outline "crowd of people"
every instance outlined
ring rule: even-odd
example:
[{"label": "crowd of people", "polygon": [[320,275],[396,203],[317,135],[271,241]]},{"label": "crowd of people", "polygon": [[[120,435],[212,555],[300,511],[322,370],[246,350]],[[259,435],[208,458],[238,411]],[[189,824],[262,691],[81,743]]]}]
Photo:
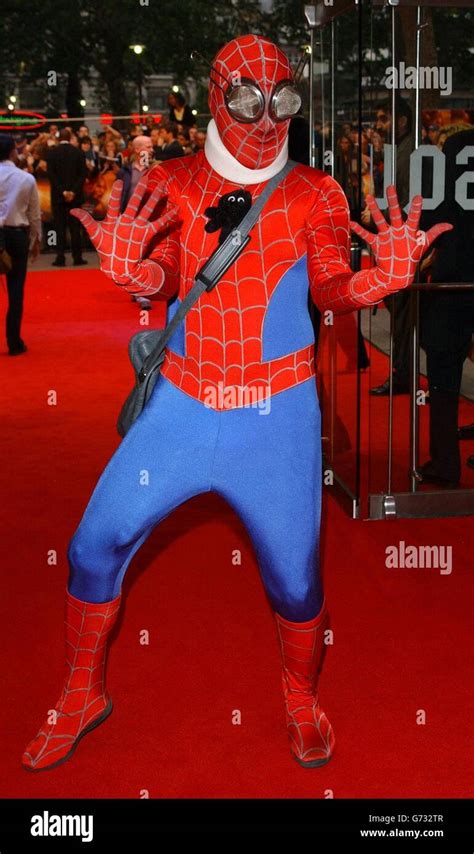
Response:
[{"label": "crowd of people", "polygon": [[[47,130],[32,133],[0,134],[0,272],[6,273],[9,302],[6,321],[7,342],[10,355],[20,355],[28,350],[21,336],[24,287],[28,258],[34,259],[42,248],[52,248],[56,255],[52,263],[54,267],[66,266],[67,232],[74,266],[88,264],[82,253],[86,243],[85,232],[70,211],[88,204],[96,217],[105,215],[112,185],[119,177],[123,182],[122,204],[123,210],[139,178],[157,163],[191,154],[205,148],[206,131],[197,127],[194,114],[181,94],[172,92],[168,98],[168,117],[147,117],[145,124],[131,123],[125,131],[106,123],[94,134],[86,123],[74,127],[65,123],[51,123]],[[45,232],[40,223],[52,220],[53,241],[45,244]],[[150,308],[152,304],[142,299],[142,307]]]},{"label": "crowd of people", "polygon": [[[195,116],[181,93],[171,92],[168,97],[168,116],[148,116],[144,122],[133,121],[125,128],[119,129],[111,123],[103,124],[94,134],[86,123],[79,125],[51,123],[48,128],[35,134],[17,133],[14,138],[15,145],[11,160],[17,167],[35,178],[40,194],[41,214],[43,222],[52,221],[57,239],[54,266],[66,266],[65,252],[67,231],[70,235],[70,242],[74,265],[86,264],[81,247],[86,240],[76,219],[70,216],[71,208],[83,206],[99,219],[105,215],[112,186],[116,179],[124,180],[124,204],[144,170],[164,161],[198,152],[204,148],[206,140],[206,130],[197,126]],[[51,248],[43,242],[43,250]]]},{"label": "crowd of people", "polygon": [[[369,193],[379,198],[384,196],[384,145],[392,143],[392,108],[389,102],[379,104],[375,109],[373,117],[362,124],[361,133],[357,123],[343,122],[337,135],[335,149],[335,170],[337,179],[345,191],[352,212],[356,212],[358,208],[359,179],[358,175],[359,145],[361,146],[362,195],[363,199]],[[402,193],[404,206],[408,200],[408,161],[414,146],[412,115],[409,105],[406,100],[398,97],[396,106],[397,124],[395,131],[395,139],[397,147],[397,191]],[[455,133],[473,128],[469,114],[463,110],[451,110],[451,120],[449,124],[443,123],[434,110],[421,127],[420,145],[435,145],[442,150],[446,139]],[[317,122],[315,126],[316,148],[322,163],[322,152],[330,147],[330,123]],[[403,186],[398,186],[401,179]]]},{"label": "crowd of people", "polygon": [[[171,93],[168,99],[169,111],[168,117],[162,117],[158,123],[153,116],[147,117],[144,125],[131,123],[125,131],[121,131],[109,124],[102,126],[98,133],[92,133],[86,123],[74,128],[70,125],[61,125],[61,128],[69,131],[69,142],[83,153],[88,177],[93,177],[111,172],[116,175],[123,166],[132,162],[135,154],[133,143],[138,136],[145,136],[151,138],[153,161],[160,162],[176,157],[192,154],[204,148],[206,137],[206,129],[198,128],[192,111],[180,93]],[[60,144],[60,126],[53,122],[46,131],[39,132],[33,137],[20,133],[16,139],[16,165],[34,175],[48,172],[48,161],[51,149]]]}]

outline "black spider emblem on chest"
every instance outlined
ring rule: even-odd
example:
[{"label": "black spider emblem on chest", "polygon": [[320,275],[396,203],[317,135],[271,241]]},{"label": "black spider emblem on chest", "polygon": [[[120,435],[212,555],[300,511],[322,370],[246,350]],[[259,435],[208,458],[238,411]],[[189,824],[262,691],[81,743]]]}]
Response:
[{"label": "black spider emblem on chest", "polygon": [[205,215],[210,220],[205,226],[205,231],[211,233],[220,230],[218,243],[221,244],[239,224],[250,209],[252,202],[251,194],[246,190],[239,189],[226,194],[219,199],[218,205],[206,208]]}]

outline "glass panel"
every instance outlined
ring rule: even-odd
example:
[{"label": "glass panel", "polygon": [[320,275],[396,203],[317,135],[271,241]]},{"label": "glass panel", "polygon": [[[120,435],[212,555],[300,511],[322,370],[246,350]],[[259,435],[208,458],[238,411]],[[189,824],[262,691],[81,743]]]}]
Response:
[{"label": "glass panel", "polygon": [[[384,191],[395,167],[398,198],[406,212],[410,198],[420,191],[425,199],[421,228],[427,230],[436,223],[447,221],[454,225],[454,232],[436,241],[435,249],[420,266],[419,279],[421,290],[404,291],[387,300],[373,312],[366,311],[362,326],[371,344],[370,386],[374,392],[390,375],[390,331],[392,335],[393,403],[383,394],[369,394],[368,436],[370,464],[368,474],[368,491],[390,493],[438,489],[443,485],[474,487],[473,470],[460,463],[456,418],[461,376],[465,393],[472,389],[474,368],[467,358],[473,329],[473,290],[436,292],[433,283],[474,282],[473,252],[467,248],[473,237],[474,184],[469,182],[468,170],[474,166],[468,147],[474,142],[474,102],[471,77],[466,76],[466,68],[472,65],[473,10],[403,7],[394,10],[372,7],[370,29],[378,38],[370,43],[368,58],[370,69],[364,94],[364,119],[372,124],[369,154],[372,179],[382,209],[386,208]],[[390,35],[388,58],[380,37],[382,25]],[[471,420],[468,403],[461,399],[461,421]],[[419,66],[419,90],[412,88],[415,80],[414,68]],[[380,84],[397,86],[383,93]],[[393,132],[396,140],[396,155],[392,155]],[[423,482],[414,475],[414,465],[423,478]],[[392,129],[393,107],[397,118]]]},{"label": "glass panel", "polygon": [[[358,10],[353,8],[321,30],[316,47],[320,77],[316,86],[316,113],[315,134],[319,159],[325,171],[330,172],[342,186],[349,202],[352,217],[357,216],[359,209],[359,177],[357,153],[360,122],[358,112]],[[359,455],[358,444],[358,358],[366,362],[365,346],[358,329],[358,313],[351,313],[341,316],[324,316],[321,321],[318,351],[318,364],[319,388],[323,411],[323,448],[327,465],[348,494],[357,500]],[[354,251],[352,255],[354,270],[360,263],[360,252]]]},{"label": "glass panel", "polygon": [[[375,2],[343,13],[316,35],[315,140],[320,165],[337,179],[346,193],[352,216],[370,230],[375,230],[365,203],[366,193],[373,193],[387,218],[386,187],[395,180],[400,203],[406,214],[413,195],[423,194],[422,231],[446,220],[454,226],[453,231],[439,238],[426,256],[413,287],[358,313],[335,318],[333,324],[321,320],[318,353],[325,458],[346,490],[361,500],[361,515],[368,515],[369,494],[411,493],[415,496],[435,490],[449,502],[448,486],[474,490],[474,442],[471,448],[467,437],[458,442],[458,400],[460,426],[473,423],[474,363],[471,359],[474,327],[474,96],[474,2],[461,7],[431,2],[420,8],[405,0],[394,8]],[[353,240],[353,270],[374,264],[366,246]]]}]

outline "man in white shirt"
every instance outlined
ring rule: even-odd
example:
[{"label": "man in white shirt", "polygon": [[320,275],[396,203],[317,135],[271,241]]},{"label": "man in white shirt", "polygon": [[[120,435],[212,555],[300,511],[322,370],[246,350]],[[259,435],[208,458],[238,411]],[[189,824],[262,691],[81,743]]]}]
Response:
[{"label": "man in white shirt", "polygon": [[11,136],[0,133],[0,232],[3,236],[5,248],[11,258],[12,264],[11,270],[6,274],[9,305],[6,318],[6,336],[10,356],[15,356],[26,352],[27,348],[20,334],[23,306],[24,285],[27,271],[28,253],[34,261],[39,254],[41,241],[41,220],[39,196],[35,180],[32,175],[18,168],[13,161],[16,144]]}]

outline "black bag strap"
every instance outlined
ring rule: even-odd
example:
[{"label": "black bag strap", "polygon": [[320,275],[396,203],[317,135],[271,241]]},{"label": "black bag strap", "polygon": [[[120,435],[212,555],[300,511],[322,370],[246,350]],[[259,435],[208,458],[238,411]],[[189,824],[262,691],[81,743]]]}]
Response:
[{"label": "black bag strap", "polygon": [[160,362],[160,358],[167,344],[182,321],[205,290],[210,291],[216,286],[224,274],[236,260],[250,240],[249,232],[256,223],[264,206],[276,188],[292,170],[296,165],[295,161],[288,160],[284,167],[268,181],[263,190],[240,223],[215,251],[199,271],[196,276],[195,283],[179,306],[172,319],[164,330],[157,347],[148,355],[139,374],[140,383]]}]

